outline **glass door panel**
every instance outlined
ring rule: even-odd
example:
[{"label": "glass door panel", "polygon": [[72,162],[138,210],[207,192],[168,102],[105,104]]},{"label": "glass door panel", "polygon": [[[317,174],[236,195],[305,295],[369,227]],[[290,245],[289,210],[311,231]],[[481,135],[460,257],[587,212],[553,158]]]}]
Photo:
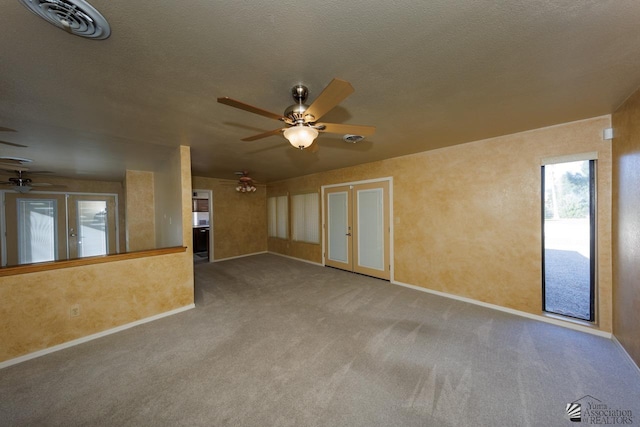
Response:
[{"label": "glass door panel", "polygon": [[6,246],[6,265],[10,266],[22,264],[59,260],[67,258],[67,250],[65,234],[66,230],[66,212],[64,195],[54,194],[20,194],[6,191],[5,196]]},{"label": "glass door panel", "polygon": [[116,244],[115,219],[115,196],[89,195],[69,195],[68,201],[69,211],[69,258],[76,258],[104,255],[115,253]]},{"label": "glass door panel", "polygon": [[351,241],[351,193],[348,186],[328,189],[326,193],[327,220],[326,235],[327,248],[326,261],[327,265],[334,267],[352,270]]},{"label": "glass door panel", "polygon": [[543,170],[543,194],[544,198],[543,215],[543,310],[549,312],[594,322],[595,250],[594,161],[582,161],[544,165]]},{"label": "glass door panel", "polygon": [[387,200],[389,189],[388,181],[354,185],[355,198],[354,245],[355,258],[354,263],[354,271],[360,273],[384,279],[390,279],[389,236],[389,204]]},{"label": "glass door panel", "polygon": [[18,233],[18,264],[25,264],[52,261],[56,260],[57,236],[57,204],[56,200],[37,199],[17,199]]},{"label": "glass door panel", "polygon": [[107,205],[106,201],[89,201],[79,200],[77,203],[77,210],[79,214],[78,221],[78,257],[104,255],[108,253],[107,225],[106,220]]},{"label": "glass door panel", "polygon": [[357,242],[358,252],[357,257],[359,266],[381,270],[384,270],[384,241],[383,228],[382,189],[374,189],[370,190],[362,190],[357,192],[357,215],[358,225]]}]

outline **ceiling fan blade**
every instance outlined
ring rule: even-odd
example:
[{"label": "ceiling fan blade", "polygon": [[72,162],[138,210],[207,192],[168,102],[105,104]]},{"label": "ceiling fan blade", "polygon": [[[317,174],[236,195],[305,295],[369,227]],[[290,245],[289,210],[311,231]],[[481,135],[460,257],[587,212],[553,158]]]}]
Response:
[{"label": "ceiling fan blade", "polygon": [[0,126],[0,131],[3,132],[18,132],[14,129]]},{"label": "ceiling fan blade", "polygon": [[28,146],[24,145],[15,143],[4,141],[0,141],[0,144],[3,144],[18,147],[26,148]]},{"label": "ceiling fan blade", "polygon": [[321,123],[316,126],[324,126],[324,129],[318,131],[320,132],[324,132],[342,134],[351,134],[356,135],[369,136],[374,134],[376,129],[375,126],[353,125],[345,124],[325,123]]},{"label": "ceiling fan blade", "polygon": [[51,174],[55,172],[44,170],[30,170],[26,168],[20,167],[22,168],[14,168],[14,170],[20,169],[20,170],[24,171],[28,171],[28,174]]},{"label": "ceiling fan blade", "polygon": [[59,187],[62,185],[56,185],[49,183],[35,183],[31,182],[33,183],[28,184],[33,187],[52,187],[54,186]]},{"label": "ceiling fan blade", "polygon": [[18,161],[12,160],[0,160],[0,170],[5,171],[10,170],[6,168],[10,168],[23,165],[23,163]]},{"label": "ceiling fan blade", "polygon": [[220,103],[263,116],[269,118],[277,120],[282,120],[284,119],[282,115],[279,115],[257,107],[252,106],[243,102],[232,99],[228,97],[217,98],[217,100]]},{"label": "ceiling fan blade", "polygon": [[305,112],[305,116],[310,115],[314,118],[308,121],[314,122],[318,120],[342,101],[347,98],[350,94],[354,92],[354,89],[350,83],[346,81],[334,78],[322,92],[313,102]]},{"label": "ceiling fan blade", "polygon": [[19,165],[15,165],[17,166],[11,166],[11,169],[9,169],[1,168],[0,171],[4,173],[10,174],[14,174],[20,172],[25,172],[29,171],[29,168]]},{"label": "ceiling fan blade", "polygon": [[245,138],[242,139],[242,141],[252,141],[280,134],[282,132],[282,128],[278,128],[271,131]]}]

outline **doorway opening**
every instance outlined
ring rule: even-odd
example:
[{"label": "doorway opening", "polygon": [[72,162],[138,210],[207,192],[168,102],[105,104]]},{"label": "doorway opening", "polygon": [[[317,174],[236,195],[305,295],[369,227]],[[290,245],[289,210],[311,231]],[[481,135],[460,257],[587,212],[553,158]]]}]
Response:
[{"label": "doorway opening", "polygon": [[582,160],[560,163],[542,165],[542,206],[543,296],[543,311],[591,322],[595,322],[595,256],[596,252],[595,233],[595,160]]},{"label": "doorway opening", "polygon": [[194,263],[213,262],[213,192],[210,190],[194,189],[192,193],[192,237],[193,257]]}]

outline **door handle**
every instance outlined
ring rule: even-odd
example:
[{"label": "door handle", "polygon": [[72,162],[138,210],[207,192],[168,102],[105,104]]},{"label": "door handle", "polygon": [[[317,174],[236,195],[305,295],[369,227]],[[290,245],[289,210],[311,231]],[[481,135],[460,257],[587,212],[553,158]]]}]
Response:
[{"label": "door handle", "polygon": [[351,236],[351,233],[347,233],[347,234],[344,235],[346,236]]}]

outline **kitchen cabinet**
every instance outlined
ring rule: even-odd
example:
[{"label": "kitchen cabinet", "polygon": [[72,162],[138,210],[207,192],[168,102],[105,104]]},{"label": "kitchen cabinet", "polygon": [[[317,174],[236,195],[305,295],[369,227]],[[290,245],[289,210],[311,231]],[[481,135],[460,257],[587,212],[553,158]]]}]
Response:
[{"label": "kitchen cabinet", "polygon": [[194,253],[208,252],[209,242],[209,228],[203,227],[197,227],[193,229],[193,249]]},{"label": "kitchen cabinet", "polygon": [[195,212],[209,212],[209,200],[207,199],[192,199],[193,203],[193,206],[192,211]]}]

